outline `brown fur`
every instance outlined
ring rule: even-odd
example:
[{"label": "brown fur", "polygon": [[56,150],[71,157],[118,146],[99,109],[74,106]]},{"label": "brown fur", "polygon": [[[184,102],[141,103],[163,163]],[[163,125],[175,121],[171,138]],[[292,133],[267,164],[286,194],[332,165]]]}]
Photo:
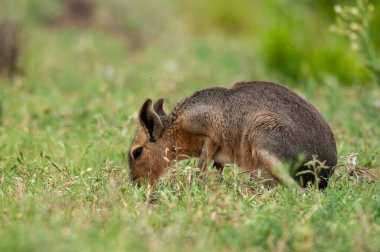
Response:
[{"label": "brown fur", "polygon": [[[200,169],[204,171],[212,160],[216,161],[216,167],[222,163],[234,163],[246,170],[262,169],[271,174],[274,179],[288,185],[295,181],[278,175],[281,168],[285,162],[295,166],[301,153],[305,156],[304,162],[309,161],[315,155],[329,167],[319,173],[319,188],[325,188],[337,162],[337,156],[334,136],[329,126],[319,113],[312,105],[290,90],[280,85],[266,82],[236,83],[231,89],[219,88],[212,88],[199,91],[179,102],[168,116],[163,112],[161,99],[154,106],[149,99],[145,102],[140,112],[140,127],[129,152],[131,175],[133,180],[143,177],[155,182],[172,160],[189,157],[200,157],[199,164]],[[291,175],[298,181],[303,181],[303,187],[308,182],[314,182],[314,176],[308,173],[297,177],[296,172],[307,169],[303,164],[298,165]],[[142,152],[133,157],[134,150],[141,147]]]}]

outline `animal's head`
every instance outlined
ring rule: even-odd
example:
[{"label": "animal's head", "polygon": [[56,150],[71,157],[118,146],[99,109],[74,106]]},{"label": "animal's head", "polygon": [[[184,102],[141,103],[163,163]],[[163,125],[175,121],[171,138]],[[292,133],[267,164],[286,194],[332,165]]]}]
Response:
[{"label": "animal's head", "polygon": [[167,157],[169,148],[172,144],[168,135],[163,133],[168,129],[168,117],[163,108],[163,99],[159,99],[153,106],[152,100],[148,99],[144,103],[141,108],[138,116],[139,124],[136,135],[130,147],[128,155],[129,155],[129,160],[130,176],[132,181],[138,181],[142,179],[146,179],[150,182],[155,182],[168,165]]}]

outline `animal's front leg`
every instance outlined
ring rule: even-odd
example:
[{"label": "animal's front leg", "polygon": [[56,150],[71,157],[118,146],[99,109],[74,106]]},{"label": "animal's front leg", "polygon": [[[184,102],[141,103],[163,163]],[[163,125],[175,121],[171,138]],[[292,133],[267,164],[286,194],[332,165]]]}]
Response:
[{"label": "animal's front leg", "polygon": [[210,138],[206,137],[205,136],[201,154],[199,160],[199,165],[198,165],[202,173],[203,172],[207,169],[208,164],[212,161],[212,160],[219,147],[216,143],[213,142]]}]

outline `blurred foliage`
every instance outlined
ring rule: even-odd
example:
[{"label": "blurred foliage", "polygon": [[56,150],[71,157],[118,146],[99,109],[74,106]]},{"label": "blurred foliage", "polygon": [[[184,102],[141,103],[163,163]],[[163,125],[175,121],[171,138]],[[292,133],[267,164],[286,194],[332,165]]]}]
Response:
[{"label": "blurred foliage", "polygon": [[[297,2],[285,0],[279,0],[260,2],[254,2],[246,0],[233,1],[223,0],[200,1],[182,2],[182,10],[186,15],[186,23],[191,27],[191,31],[197,34],[207,35],[215,30],[221,32],[226,36],[232,36],[242,40],[251,41],[253,55],[257,61],[262,61],[269,70],[278,73],[280,79],[298,81],[304,81],[311,77],[321,80],[327,75],[336,77],[344,84],[349,84],[357,82],[369,82],[369,77],[360,63],[355,52],[348,50],[346,42],[338,38],[334,38],[328,31],[329,26],[334,22],[334,5],[342,1],[307,1]],[[378,31],[380,27],[379,18],[376,19],[371,28]],[[380,33],[373,32],[374,40],[380,40]],[[374,5],[380,1],[373,1]]]},{"label": "blurred foliage", "polygon": [[[254,1],[246,0],[208,0],[181,1],[165,0],[158,2],[144,0],[140,1],[124,1],[116,0],[106,1],[95,0],[87,1],[95,6],[95,13],[91,29],[104,31],[124,41],[131,51],[147,46],[160,48],[165,43],[174,50],[181,50],[179,44],[189,40],[191,45],[201,40],[212,47],[215,41],[232,43],[241,48],[255,67],[245,73],[246,79],[253,77],[276,80],[281,82],[298,83],[303,82],[311,78],[321,82],[328,77],[335,77],[344,85],[370,82],[370,77],[361,63],[357,52],[350,50],[346,40],[337,38],[329,32],[330,25],[334,23],[334,5],[342,3],[355,2],[339,0],[332,1],[326,0],[317,1],[305,0],[298,2],[287,0]],[[25,26],[31,26],[61,23],[65,15],[63,6],[67,3],[74,1],[62,0],[51,1],[45,0],[34,1],[30,0],[20,0],[14,1],[6,0],[1,3],[0,17],[6,17],[10,16],[23,22]],[[380,15],[376,15],[380,9],[376,8],[374,18],[369,28],[377,51],[379,50],[380,32]],[[380,0],[371,0],[372,4],[377,8]]]},{"label": "blurred foliage", "polygon": [[336,25],[332,26],[331,30],[344,37],[348,38],[351,44],[351,49],[359,51],[362,56],[365,65],[368,70],[373,76],[376,83],[380,85],[380,63],[376,54],[370,35],[371,33],[369,29],[373,16],[374,10],[374,6],[366,0],[357,0],[356,5],[346,6],[336,5],[334,9],[336,13]]}]

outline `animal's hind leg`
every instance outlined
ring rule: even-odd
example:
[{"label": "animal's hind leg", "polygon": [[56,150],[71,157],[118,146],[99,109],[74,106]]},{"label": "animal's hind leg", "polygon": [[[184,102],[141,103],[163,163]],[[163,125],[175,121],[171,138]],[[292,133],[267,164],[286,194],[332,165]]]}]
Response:
[{"label": "animal's hind leg", "polygon": [[264,150],[262,150],[257,152],[257,155],[259,159],[260,165],[270,173],[274,180],[278,181],[284,185],[289,188],[300,188],[298,184],[295,181],[290,175],[288,171],[277,157]]}]

